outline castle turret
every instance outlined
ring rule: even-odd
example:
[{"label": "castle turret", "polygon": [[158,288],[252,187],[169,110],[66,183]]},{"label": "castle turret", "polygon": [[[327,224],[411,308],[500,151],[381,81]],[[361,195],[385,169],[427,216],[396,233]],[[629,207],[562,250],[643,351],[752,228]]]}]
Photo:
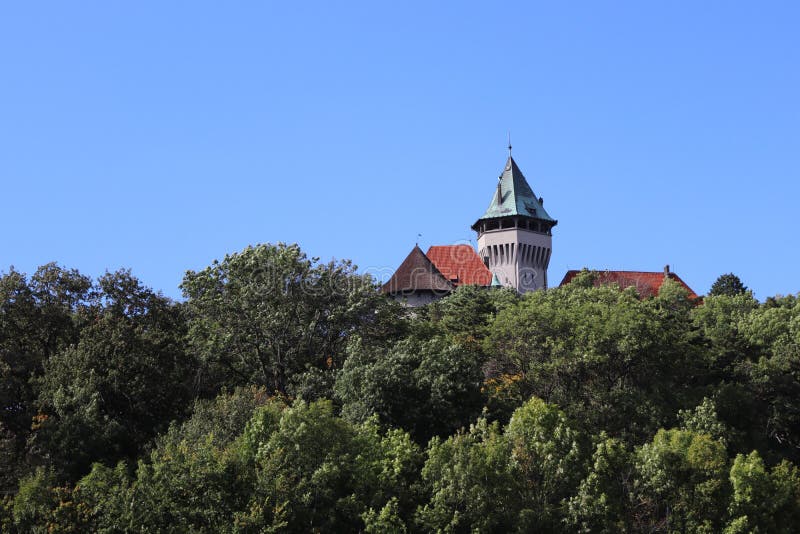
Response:
[{"label": "castle turret", "polygon": [[552,229],[557,223],[544,209],[542,198],[535,195],[510,153],[504,170],[501,175],[491,202],[485,213],[471,228],[478,233],[478,254],[489,269],[502,285],[515,288],[520,293],[547,288],[547,273],[552,247]]}]

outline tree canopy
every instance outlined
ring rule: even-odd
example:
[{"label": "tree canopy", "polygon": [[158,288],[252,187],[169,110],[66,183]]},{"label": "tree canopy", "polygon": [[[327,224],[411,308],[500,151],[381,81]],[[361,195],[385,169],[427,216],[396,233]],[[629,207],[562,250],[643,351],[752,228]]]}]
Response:
[{"label": "tree canopy", "polygon": [[391,304],[376,291],[376,285],[370,277],[357,274],[349,261],[320,264],[316,258],[309,259],[297,245],[278,244],[249,247],[239,253],[230,254],[200,272],[188,271],[181,286],[186,297],[190,345],[203,364],[202,384],[212,390],[221,386],[233,387],[250,384],[264,385],[272,392],[283,394],[295,392],[314,376],[314,371],[335,371],[343,366],[348,335],[359,331],[363,335],[381,334],[387,308]]},{"label": "tree canopy", "polygon": [[739,277],[732,273],[728,273],[719,276],[712,285],[710,290],[709,295],[714,296],[724,295],[733,296],[744,293],[749,289],[744,285]]},{"label": "tree canopy", "polygon": [[13,269],[0,275],[0,528],[4,532],[693,532],[796,532],[800,517],[800,301],[796,296],[776,296],[759,303],[734,275],[725,275],[703,302],[693,301],[680,286],[667,280],[657,296],[641,297],[634,288],[595,287],[587,271],[566,287],[520,295],[505,290],[465,287],[426,307],[408,311],[389,299],[348,261],[318,262],[293,244],[249,246],[183,278],[184,302],[172,302],[124,269],[93,279],[54,263],[43,266],[30,277]]}]

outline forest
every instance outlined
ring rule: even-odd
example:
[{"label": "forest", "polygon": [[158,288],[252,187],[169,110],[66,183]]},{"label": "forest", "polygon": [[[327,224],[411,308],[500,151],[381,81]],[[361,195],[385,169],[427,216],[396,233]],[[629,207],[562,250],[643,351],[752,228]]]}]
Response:
[{"label": "forest", "polygon": [[595,287],[593,273],[585,271],[569,286],[519,295],[510,290],[464,287],[427,307],[408,310],[379,292],[377,282],[347,261],[320,262],[293,244],[262,244],[229,254],[202,270],[185,272],[179,302],[143,285],[128,269],[107,273],[96,280],[52,262],[29,275],[11,268],[0,274],[0,526],[1,532],[236,532],[602,532],[695,533],[797,532],[800,526],[800,309],[797,296],[774,296],[758,302],[733,274],[721,276],[706,297],[693,301],[679,284],[666,280],[658,296],[642,299],[633,288]]}]

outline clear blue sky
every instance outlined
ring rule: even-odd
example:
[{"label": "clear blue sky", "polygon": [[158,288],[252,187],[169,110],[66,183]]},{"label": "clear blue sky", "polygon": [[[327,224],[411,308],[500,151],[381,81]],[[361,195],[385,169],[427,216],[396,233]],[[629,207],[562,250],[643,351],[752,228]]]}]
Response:
[{"label": "clear blue sky", "polygon": [[760,297],[800,292],[798,221],[800,198],[800,2],[367,2],[50,2],[3,2],[0,13],[0,271],[14,267],[30,274],[39,265],[53,260],[93,276],[127,266],[147,284],[175,298],[185,269],[202,269],[214,259],[259,242],[298,242],[309,255],[352,259],[362,269],[389,274],[407,255],[420,232],[422,248],[476,238],[469,228],[487,207],[506,158],[506,134],[511,131],[515,158],[551,215],[558,219],[549,276],[555,283],[571,268],[661,270],[666,262],[699,293],[706,293],[717,275],[733,271]]}]

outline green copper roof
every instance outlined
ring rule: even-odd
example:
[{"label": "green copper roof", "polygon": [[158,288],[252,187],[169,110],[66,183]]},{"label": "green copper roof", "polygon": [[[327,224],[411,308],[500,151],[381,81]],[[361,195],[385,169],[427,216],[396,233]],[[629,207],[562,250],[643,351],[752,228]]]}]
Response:
[{"label": "green copper roof", "polygon": [[500,281],[496,273],[493,273],[491,284],[491,287],[502,287],[502,283]]},{"label": "green copper roof", "polygon": [[525,216],[556,223],[545,210],[541,201],[534,193],[513,158],[509,156],[499,182],[500,189],[494,193],[491,203],[481,219],[485,219],[512,216]]}]

